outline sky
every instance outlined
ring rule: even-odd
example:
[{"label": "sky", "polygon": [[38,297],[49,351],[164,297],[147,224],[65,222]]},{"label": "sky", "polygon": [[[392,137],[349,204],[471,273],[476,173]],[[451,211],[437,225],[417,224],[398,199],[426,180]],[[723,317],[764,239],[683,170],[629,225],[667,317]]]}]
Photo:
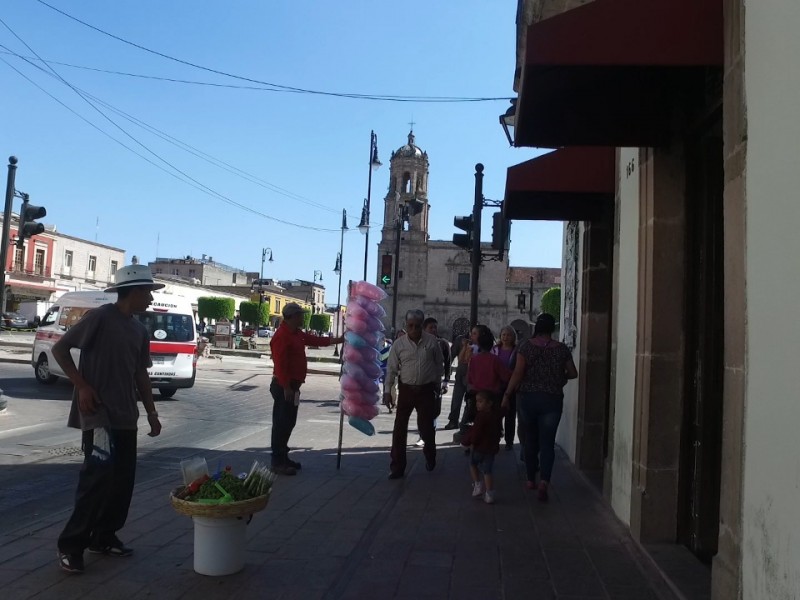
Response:
[{"label": "sky", "polygon": [[[373,174],[368,255],[370,279],[374,280],[391,152],[405,144],[412,121],[417,144],[429,154],[430,239],[449,240],[456,231],[452,217],[472,212],[475,164],[484,163],[484,196],[502,200],[507,167],[541,154],[535,149],[510,149],[498,120],[513,94],[516,1],[462,0],[453,3],[410,0],[405,2],[246,0],[222,4],[199,0],[80,1],[24,0],[6,3],[0,17],[0,71],[4,84],[0,152],[19,157],[16,187],[48,211],[43,221],[63,233],[123,249],[128,263],[135,254],[143,264],[160,257],[209,256],[218,262],[253,272],[261,271],[262,248],[272,249],[273,262],[264,263],[264,278],[311,280],[319,270],[328,290],[335,289],[334,267],[340,244],[342,209],[347,211],[349,230],[344,234],[343,281],[363,279],[365,240],[356,228],[367,192],[370,130],[376,131],[381,168]],[[511,266],[558,267],[561,263],[562,223],[517,221],[511,226]],[[264,82],[306,90],[379,96],[502,98],[477,102],[390,102],[265,88]],[[491,239],[491,209],[483,209],[483,241]],[[158,78],[213,84],[182,83]]]}]

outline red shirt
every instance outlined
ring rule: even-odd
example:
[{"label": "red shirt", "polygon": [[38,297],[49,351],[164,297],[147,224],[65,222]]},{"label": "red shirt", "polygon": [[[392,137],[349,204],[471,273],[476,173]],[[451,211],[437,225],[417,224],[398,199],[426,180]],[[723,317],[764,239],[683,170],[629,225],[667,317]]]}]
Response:
[{"label": "red shirt", "polygon": [[282,387],[288,387],[290,382],[304,383],[307,373],[307,361],[305,353],[305,346],[329,346],[332,338],[315,336],[305,333],[299,329],[294,331],[285,323],[281,323],[270,343],[273,365],[273,372],[274,376]]},{"label": "red shirt", "polygon": [[470,360],[467,373],[467,380],[469,388],[474,391],[486,391],[497,394],[502,393],[512,374],[499,357],[489,352],[480,352],[472,355]]},{"label": "red shirt", "polygon": [[484,454],[497,454],[499,451],[499,441],[501,437],[501,425],[502,413],[493,409],[486,411],[477,411],[472,427],[468,428],[460,443],[465,446],[473,446],[474,450]]}]

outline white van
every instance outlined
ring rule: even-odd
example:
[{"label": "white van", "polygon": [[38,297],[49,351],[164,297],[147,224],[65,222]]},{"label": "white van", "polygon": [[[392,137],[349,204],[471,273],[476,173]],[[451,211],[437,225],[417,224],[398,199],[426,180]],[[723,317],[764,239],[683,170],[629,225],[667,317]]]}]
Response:
[{"label": "white van", "polygon": [[[153,301],[146,312],[134,314],[136,318],[145,325],[150,335],[150,351],[153,365],[148,371],[153,387],[158,389],[161,396],[168,398],[173,396],[178,388],[191,388],[195,381],[197,358],[196,328],[190,301],[182,296],[153,292]],[[31,360],[36,379],[42,383],[50,383],[65,375],[52,356],[52,348],[66,330],[80,320],[87,311],[105,304],[116,302],[116,293],[90,292],[68,292],[61,296],[45,314],[36,333]],[[78,364],[79,350],[73,348],[73,358]]]}]

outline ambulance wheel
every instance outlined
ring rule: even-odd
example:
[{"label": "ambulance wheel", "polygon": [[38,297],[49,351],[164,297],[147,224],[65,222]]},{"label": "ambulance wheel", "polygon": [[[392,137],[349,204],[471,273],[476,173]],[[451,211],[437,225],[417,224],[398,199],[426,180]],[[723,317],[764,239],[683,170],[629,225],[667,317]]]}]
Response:
[{"label": "ambulance wheel", "polygon": [[166,398],[170,398],[174,396],[177,390],[176,388],[159,388],[158,387],[160,396]]},{"label": "ambulance wheel", "polygon": [[35,371],[35,376],[38,382],[45,384],[51,384],[55,382],[57,378],[57,376],[51,374],[47,357],[43,352],[37,360]]}]

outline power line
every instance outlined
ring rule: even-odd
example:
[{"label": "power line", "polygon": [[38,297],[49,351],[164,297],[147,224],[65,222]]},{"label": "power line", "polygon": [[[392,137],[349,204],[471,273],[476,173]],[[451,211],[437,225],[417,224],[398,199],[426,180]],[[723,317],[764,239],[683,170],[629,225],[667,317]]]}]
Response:
[{"label": "power line", "polygon": [[[258,215],[273,221],[299,228],[323,232],[339,232],[339,229],[332,229],[320,228],[294,223],[268,215],[238,202],[203,184],[180,169],[156,153],[129,133],[101,110],[78,90],[62,77],[51,67],[4,21],[0,17],[0,23],[7,29],[24,45],[46,65],[59,80],[70,88],[105,119],[147,152],[186,179],[182,179],[131,148],[92,123],[46,91],[3,59],[0,59],[15,71],[59,103],[110,138],[149,163],[174,176],[179,180],[209,195],[248,212]],[[38,65],[25,61],[38,69]]]},{"label": "power line", "polygon": [[156,56],[211,73],[268,87],[279,91],[337,97],[364,100],[399,102],[437,103],[485,102],[490,101],[511,100],[511,97],[458,97],[436,96],[412,96],[352,93],[343,93],[309,89],[268,82],[249,77],[234,74],[201,65],[154,50],[111,33],[84,21],[42,0],[36,0],[41,4],[62,15],[67,18],[110,38]]}]

